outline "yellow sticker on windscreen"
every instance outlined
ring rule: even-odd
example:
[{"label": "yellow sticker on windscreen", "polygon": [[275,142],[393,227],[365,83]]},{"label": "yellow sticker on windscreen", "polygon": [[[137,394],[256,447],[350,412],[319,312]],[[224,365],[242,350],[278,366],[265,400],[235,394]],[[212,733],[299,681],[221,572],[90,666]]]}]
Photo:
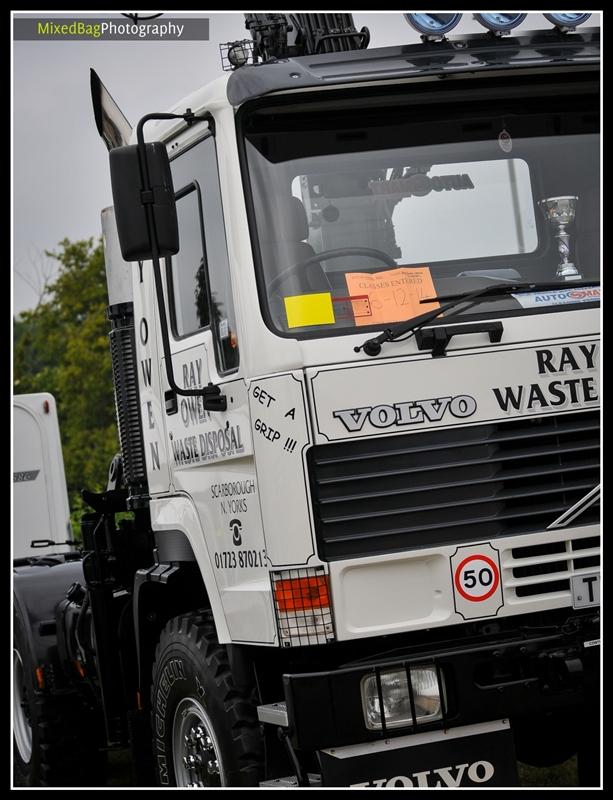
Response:
[{"label": "yellow sticker on windscreen", "polygon": [[329,292],[285,297],[284,300],[287,318],[288,327],[292,328],[328,324],[334,324],[335,318],[331,295]]},{"label": "yellow sticker on windscreen", "polygon": [[438,302],[421,304],[421,300],[436,295],[429,267],[402,267],[375,273],[346,273],[346,281],[350,295],[367,295],[371,311],[368,316],[355,314],[355,326],[391,323],[408,320],[430,310],[440,307]]}]

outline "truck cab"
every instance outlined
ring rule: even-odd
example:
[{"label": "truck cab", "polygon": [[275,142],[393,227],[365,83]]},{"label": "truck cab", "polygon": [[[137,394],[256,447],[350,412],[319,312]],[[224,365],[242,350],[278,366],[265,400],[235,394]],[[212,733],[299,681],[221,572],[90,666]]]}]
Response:
[{"label": "truck cab", "polygon": [[[134,269],[135,326],[145,453],[154,525],[190,519],[183,530],[214,576],[229,641],[292,645],[280,630],[269,575],[303,568],[328,577],[335,630],[311,631],[314,641],[343,640],[456,624],[475,618],[508,616],[571,604],[571,559],[540,559],[541,569],[521,576],[523,559],[555,541],[570,555],[573,541],[591,540],[597,505],[588,503],[572,529],[555,521],[598,485],[598,250],[599,186],[597,83],[589,66],[511,68],[527,59],[525,49],[508,53],[507,43],[488,44],[498,70],[469,68],[484,59],[482,47],[458,48],[464,41],[445,47],[446,70],[418,51],[393,81],[380,76],[400,70],[397,50],[351,52],[352,84],[347,88],[336,57],[240,70],[176,104],[173,113],[189,108],[204,122],[158,122],[149,133],[168,148],[177,204],[180,250],[162,266],[174,379],[185,389],[217,384],[227,399],[227,411],[206,413],[197,397],[169,399],[151,268]],[[443,299],[489,286],[560,283],[543,291],[511,291],[456,306],[404,341],[390,341],[376,358],[355,350],[381,329],[439,307]],[[473,542],[487,542],[496,552],[499,587],[489,600],[465,601],[449,577],[452,554]],[[557,278],[560,260],[553,204],[573,196],[572,245],[577,274]]]},{"label": "truck cab", "polygon": [[[196,397],[169,398],[151,268],[133,269],[137,359],[152,524],[160,546],[179,530],[188,541],[202,570],[220,642],[274,648],[384,642],[393,650],[394,636],[427,631],[433,641],[476,630],[506,631],[527,620],[590,619],[598,571],[598,251],[599,185],[597,72],[585,60],[594,36],[583,33],[581,51],[550,59],[548,33],[511,43],[472,39],[440,45],[350,52],[340,64],[337,54],[243,68],[179,102],[171,112],[190,110],[203,122],[159,121],[147,134],[167,147],[176,201],[180,249],[161,266],[174,379],[185,389],[217,385],[228,401],[225,412],[207,412]],[[494,286],[502,291],[450,309],[404,341],[389,341],[375,357],[359,348],[375,333],[441,306],[449,298]],[[569,237],[574,269],[566,268],[558,220],[568,204],[573,206]],[[376,737],[385,724],[381,711],[364,711],[363,730],[349,738]],[[288,679],[295,713],[305,713],[304,681]],[[506,669],[486,669],[484,696],[496,695]],[[335,712],[323,743],[339,745],[339,712]],[[412,724],[443,724],[443,703]],[[319,689],[321,705],[334,708],[339,694]],[[509,683],[524,686],[534,677],[529,669]]]}]

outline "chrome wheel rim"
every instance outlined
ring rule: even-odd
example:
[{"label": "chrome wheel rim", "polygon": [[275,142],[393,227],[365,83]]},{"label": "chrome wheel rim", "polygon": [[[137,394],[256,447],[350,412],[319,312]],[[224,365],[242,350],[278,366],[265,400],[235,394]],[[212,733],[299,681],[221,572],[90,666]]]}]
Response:
[{"label": "chrome wheel rim", "polygon": [[32,753],[32,730],[29,718],[27,704],[27,693],[25,683],[25,673],[20,653],[13,648],[13,726],[15,743],[23,763],[29,763]]},{"label": "chrome wheel rim", "polygon": [[217,787],[226,785],[225,777],[218,744],[209,716],[201,704],[195,698],[184,698],[178,705],[174,714],[172,730],[173,759],[176,784],[181,787]]}]

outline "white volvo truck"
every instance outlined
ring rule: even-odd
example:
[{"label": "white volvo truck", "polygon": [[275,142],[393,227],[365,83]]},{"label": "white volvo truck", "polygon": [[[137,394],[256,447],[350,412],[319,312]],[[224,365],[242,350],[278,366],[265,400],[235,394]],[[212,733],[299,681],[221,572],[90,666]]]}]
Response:
[{"label": "white volvo truck", "polygon": [[169,786],[509,786],[517,782],[516,760],[538,765],[561,763],[578,751],[581,782],[598,783],[599,725],[599,33],[568,24],[527,34],[446,36],[450,15],[408,15],[424,34],[421,44],[368,50],[368,30],[356,30],[349,15],[245,15],[253,39],[221,46],[231,71],[160,114],[155,109],[132,130],[94,73],[92,85],[97,126],[110,151],[114,207],[103,212],[115,392],[121,444],[104,494],[83,493],[93,511],[82,519],[83,559],[42,569],[30,564],[15,571],[15,645],[23,665],[15,716],[29,747],[17,747],[18,768],[35,784],[101,783],[107,748],[131,746],[137,784]]}]

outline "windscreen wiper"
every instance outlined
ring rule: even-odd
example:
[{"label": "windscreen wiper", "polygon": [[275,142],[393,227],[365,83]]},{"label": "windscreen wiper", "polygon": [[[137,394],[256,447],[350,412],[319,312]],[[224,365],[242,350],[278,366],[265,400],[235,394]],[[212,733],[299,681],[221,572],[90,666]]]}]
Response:
[{"label": "windscreen wiper", "polygon": [[[559,281],[543,283],[499,283],[486,286],[474,291],[455,295],[438,296],[419,301],[425,303],[446,301],[438,308],[386,329],[379,335],[369,339],[354,348],[355,353],[363,350],[368,356],[376,356],[381,352],[382,346],[385,342],[394,341],[404,341],[412,336],[423,326],[436,319],[439,315],[464,303],[468,303],[464,310],[492,297],[527,292],[541,292],[561,288],[572,288],[567,281]],[[599,285],[600,281],[581,281],[581,287],[590,287]]]}]

